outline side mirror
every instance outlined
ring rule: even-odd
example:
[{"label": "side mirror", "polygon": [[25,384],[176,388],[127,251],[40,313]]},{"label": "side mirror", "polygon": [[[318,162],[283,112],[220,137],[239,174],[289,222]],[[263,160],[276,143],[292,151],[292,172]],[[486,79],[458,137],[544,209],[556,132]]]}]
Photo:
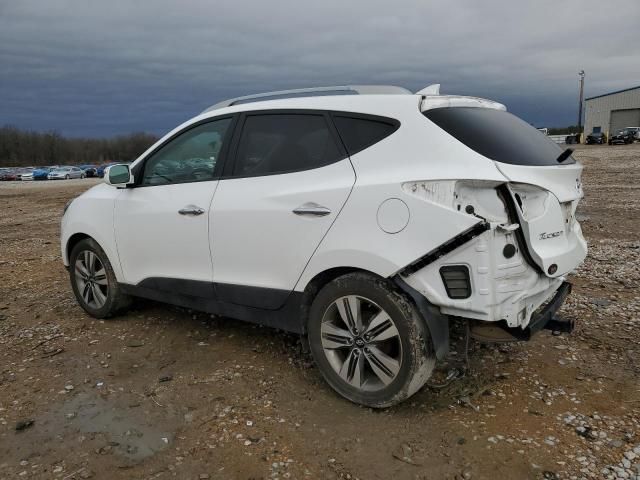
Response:
[{"label": "side mirror", "polygon": [[129,165],[123,164],[117,164],[107,167],[106,168],[104,174],[104,180],[106,184],[121,188],[125,188],[129,184],[133,184],[133,177],[130,171]]}]

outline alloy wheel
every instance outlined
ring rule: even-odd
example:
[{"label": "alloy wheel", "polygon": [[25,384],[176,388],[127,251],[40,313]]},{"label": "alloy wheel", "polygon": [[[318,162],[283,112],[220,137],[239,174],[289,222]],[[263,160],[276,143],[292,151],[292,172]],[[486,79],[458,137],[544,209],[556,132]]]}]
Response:
[{"label": "alloy wheel", "polygon": [[99,257],[92,250],[83,250],[77,257],[75,264],[75,277],[78,291],[82,297],[83,301],[90,307],[96,309],[103,307],[107,300],[109,288],[106,270]]},{"label": "alloy wheel", "polygon": [[402,360],[402,346],[399,332],[391,316],[373,301],[361,296],[350,295],[336,299],[325,311],[321,325],[321,340],[324,353],[331,366],[343,381],[356,388],[367,391],[375,391],[386,387],[395,379],[400,371]]}]

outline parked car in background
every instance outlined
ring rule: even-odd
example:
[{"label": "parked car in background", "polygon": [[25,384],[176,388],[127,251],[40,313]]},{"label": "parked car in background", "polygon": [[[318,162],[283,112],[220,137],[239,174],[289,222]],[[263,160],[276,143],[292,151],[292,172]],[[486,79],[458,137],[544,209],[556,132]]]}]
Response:
[{"label": "parked car in background", "polygon": [[640,141],[640,127],[625,127],[625,130],[628,130],[633,132],[634,134],[634,140],[636,141]]},{"label": "parked car in background", "polygon": [[84,172],[86,177],[94,177],[98,176],[97,173],[97,167],[94,165],[80,165],[79,168],[81,168]]},{"label": "parked car in background", "polygon": [[52,170],[48,173],[47,177],[49,180],[62,179],[85,178],[85,174],[83,170],[78,167],[72,166],[66,166],[62,167],[59,167]]},{"label": "parked car in background", "polygon": [[19,168],[15,169],[15,172],[16,176],[15,180],[20,181],[22,180],[22,175],[25,174],[32,172],[30,168],[21,167],[23,168]]},{"label": "parked car in background", "polygon": [[54,167],[46,166],[45,167],[41,167],[37,168],[32,172],[33,176],[33,180],[39,181],[46,180],[50,171],[58,167]]},{"label": "parked car in background", "polygon": [[16,170],[17,169],[12,169],[10,168],[0,173],[0,180],[5,181],[14,181],[18,179],[18,174]]},{"label": "parked car in background", "polygon": [[625,128],[617,131],[611,135],[608,141],[609,145],[618,144],[628,144],[633,143],[634,139],[635,131]]},{"label": "parked car in background", "polygon": [[23,169],[21,173],[20,174],[20,178],[18,178],[22,181],[33,181],[33,173],[34,169],[28,168],[27,169]]},{"label": "parked car in background", "polygon": [[604,144],[606,141],[606,136],[601,132],[593,132],[588,135],[587,135],[585,143],[588,144]]},{"label": "parked car in background", "polygon": [[571,134],[565,137],[565,144],[576,144],[580,143],[580,133],[576,133],[578,134]]},{"label": "parked car in background", "polygon": [[117,164],[114,162],[110,162],[103,164],[96,167],[96,173],[99,178],[103,178],[105,169],[110,166]]},{"label": "parked car in background", "polygon": [[429,86],[416,94],[393,86],[335,87],[260,94],[221,102],[166,135],[131,165],[109,166],[104,181],[66,204],[61,226],[61,252],[77,302],[92,317],[107,318],[125,310],[134,295],[276,327],[305,336],[319,370],[331,386],[347,399],[371,407],[389,407],[419,391],[449,349],[449,316],[466,320],[469,334],[487,341],[526,340],[543,327],[570,332],[572,322],[552,320],[571,289],[566,276],[585,260],[587,246],[575,213],[582,194],[582,166],[565,150],[495,101],[451,95],[439,96],[439,86]]}]

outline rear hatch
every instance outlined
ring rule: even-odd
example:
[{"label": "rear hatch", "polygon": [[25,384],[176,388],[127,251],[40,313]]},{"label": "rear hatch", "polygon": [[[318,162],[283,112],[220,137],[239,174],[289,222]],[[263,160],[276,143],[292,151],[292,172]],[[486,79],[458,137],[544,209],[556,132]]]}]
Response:
[{"label": "rear hatch", "polygon": [[446,132],[476,152],[494,161],[497,167],[508,180],[506,201],[510,202],[518,218],[529,255],[538,267],[549,277],[561,276],[575,269],[586,257],[586,243],[575,215],[577,204],[583,195],[581,180],[582,166],[569,155],[562,156],[564,149],[553,142],[546,135],[505,110],[501,104],[490,104],[466,103],[462,100],[449,102],[449,106],[440,106],[442,101],[429,102],[429,96],[422,103],[423,114]]}]

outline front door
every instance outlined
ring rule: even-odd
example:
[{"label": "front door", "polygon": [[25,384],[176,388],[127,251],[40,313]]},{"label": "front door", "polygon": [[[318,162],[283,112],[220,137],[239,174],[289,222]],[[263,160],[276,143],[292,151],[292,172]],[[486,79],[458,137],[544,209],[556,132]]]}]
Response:
[{"label": "front door", "polygon": [[333,223],[348,197],[355,180],[354,170],[339,141],[328,116],[321,112],[307,113],[275,112],[252,113],[241,116],[235,158],[219,184],[213,204],[210,236],[213,256],[214,279],[217,296],[221,301],[259,308],[276,309],[283,305],[317,247]]},{"label": "front door", "polygon": [[208,297],[213,296],[211,257],[209,243],[209,213],[212,200],[218,186],[219,159],[224,153],[225,138],[230,130],[231,118],[223,118],[192,126],[174,137],[145,159],[134,188],[123,189],[115,201],[115,233],[119,257],[126,283],[181,294]]}]

